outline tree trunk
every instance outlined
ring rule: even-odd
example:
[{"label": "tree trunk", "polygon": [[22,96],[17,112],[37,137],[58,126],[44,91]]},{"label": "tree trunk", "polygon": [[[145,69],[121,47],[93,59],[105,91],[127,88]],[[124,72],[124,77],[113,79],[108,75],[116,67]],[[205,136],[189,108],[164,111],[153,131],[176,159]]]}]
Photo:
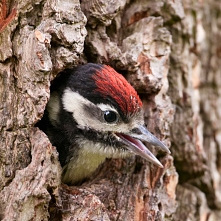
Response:
[{"label": "tree trunk", "polygon": [[[122,0],[81,0],[58,0],[18,1],[2,0],[0,4],[0,125],[0,219],[5,220],[116,220],[140,220],[221,220],[221,116],[220,112],[221,102],[221,5],[219,0],[198,1],[178,0],[174,1]],[[80,186],[68,186],[60,182],[61,169],[56,148],[52,146],[46,135],[35,126],[42,116],[50,94],[50,83],[62,69],[89,62],[109,64],[125,76],[138,92],[143,101],[145,119],[148,129],[169,146],[172,152],[171,156],[157,155],[165,169],[157,168],[138,157],[112,160],[108,159],[92,179]]]}]

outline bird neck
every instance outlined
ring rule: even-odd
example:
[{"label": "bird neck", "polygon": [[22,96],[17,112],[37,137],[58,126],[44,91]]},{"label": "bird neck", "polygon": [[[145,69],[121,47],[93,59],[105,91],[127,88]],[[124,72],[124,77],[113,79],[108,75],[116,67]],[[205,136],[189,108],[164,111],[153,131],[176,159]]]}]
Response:
[{"label": "bird neck", "polygon": [[98,166],[104,162],[106,158],[120,158],[130,156],[130,152],[126,151],[122,151],[121,149],[114,148],[111,146],[106,146],[102,143],[100,142],[96,142],[82,138],[79,138],[74,141],[78,144],[79,147],[77,152],[75,156],[73,156],[63,168],[62,181],[63,182],[71,185],[72,184],[80,183],[82,181],[86,178],[90,177],[95,171],[98,167]]},{"label": "bird neck", "polygon": [[77,158],[73,158],[67,163],[63,169],[63,171],[62,182],[70,184],[75,184],[80,182],[91,175],[97,169],[100,164],[104,162],[106,157],[107,157],[104,153],[91,151],[86,148],[81,148],[78,153],[78,154]]}]

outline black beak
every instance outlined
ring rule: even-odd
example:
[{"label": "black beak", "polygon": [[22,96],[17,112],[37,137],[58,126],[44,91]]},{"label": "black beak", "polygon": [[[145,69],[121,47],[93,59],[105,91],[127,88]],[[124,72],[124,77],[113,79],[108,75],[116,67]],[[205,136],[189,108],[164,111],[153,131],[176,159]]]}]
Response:
[{"label": "black beak", "polygon": [[160,149],[169,154],[170,154],[170,150],[157,138],[147,130],[144,126],[140,125],[140,126],[136,128],[131,132],[127,134],[119,133],[115,134],[126,144],[126,147],[132,152],[140,156],[159,167],[163,168],[163,166],[160,162],[149,150],[141,141],[144,141],[149,144],[160,148]]}]

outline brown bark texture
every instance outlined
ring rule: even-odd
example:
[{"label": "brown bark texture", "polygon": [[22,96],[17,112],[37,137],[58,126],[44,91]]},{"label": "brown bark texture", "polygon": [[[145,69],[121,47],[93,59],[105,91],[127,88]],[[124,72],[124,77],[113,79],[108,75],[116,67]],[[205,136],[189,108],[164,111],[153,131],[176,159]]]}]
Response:
[{"label": "brown bark texture", "polygon": [[[8,221],[49,220],[79,221],[94,220],[144,221],[149,220],[195,220],[206,221],[221,220],[221,56],[221,5],[219,0],[162,0],[89,0],[26,0],[22,1],[2,0],[0,4],[0,220]],[[125,76],[138,92],[143,101],[145,119],[148,129],[170,147],[172,154],[168,156],[157,154],[157,150],[152,149],[164,166],[164,169],[158,168],[137,157],[123,159],[107,160],[90,180],[80,186],[68,186],[60,182],[61,169],[56,148],[52,146],[46,135],[34,125],[41,119],[50,94],[50,83],[61,70],[88,62],[109,64]]]}]

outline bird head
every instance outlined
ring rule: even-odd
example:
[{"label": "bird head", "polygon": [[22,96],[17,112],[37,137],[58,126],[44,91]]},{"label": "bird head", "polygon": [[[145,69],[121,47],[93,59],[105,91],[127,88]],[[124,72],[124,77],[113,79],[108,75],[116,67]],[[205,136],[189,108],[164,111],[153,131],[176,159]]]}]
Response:
[{"label": "bird head", "polygon": [[[106,153],[111,152],[114,157],[119,157],[124,155],[128,155],[132,153],[138,155],[159,167],[163,167],[159,160],[151,153],[147,146],[150,145],[158,147],[164,151],[170,153],[169,149],[158,139],[154,135],[150,133],[144,125],[144,121],[142,109],[142,102],[134,88],[130,85],[124,77],[109,66],[90,63],[79,67],[74,72],[67,71],[66,76],[67,76],[65,84],[60,88],[62,108],[64,111],[69,113],[70,121],[66,121],[68,125],[71,122],[75,122],[75,125],[78,130],[78,136],[74,139],[82,139],[83,136],[91,140],[95,143],[103,143],[103,149],[98,145],[97,149],[92,151],[106,151]],[[58,107],[54,108],[56,106],[54,101],[52,98],[53,102],[49,103],[49,116],[54,125],[59,125],[61,120],[58,119],[58,116],[61,112]],[[52,97],[56,97],[56,93]],[[143,144],[144,141],[146,145]],[[95,147],[90,148],[96,148],[96,144]]]}]

